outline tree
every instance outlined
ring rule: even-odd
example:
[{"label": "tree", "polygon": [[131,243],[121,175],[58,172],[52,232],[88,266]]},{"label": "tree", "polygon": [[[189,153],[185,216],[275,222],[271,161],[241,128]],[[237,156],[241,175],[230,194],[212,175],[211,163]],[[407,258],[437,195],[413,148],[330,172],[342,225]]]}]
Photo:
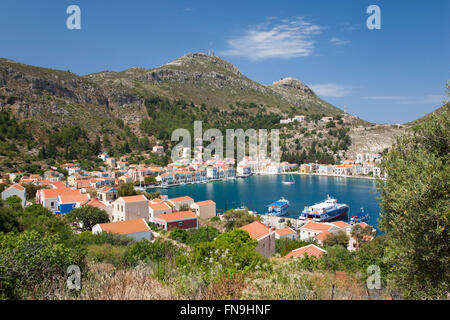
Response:
[{"label": "tree", "polygon": [[368,225],[363,228],[359,223],[352,228],[351,233],[351,237],[355,239],[356,243],[356,250],[357,248],[358,250],[362,243],[372,239],[374,236],[373,228],[372,227]]},{"label": "tree", "polygon": [[5,207],[0,207],[0,232],[7,233],[13,231],[18,231],[19,229],[19,222],[16,215],[12,209]]},{"label": "tree", "polygon": [[48,298],[54,297],[55,293],[57,289],[61,290],[65,284],[67,267],[71,265],[77,265],[83,271],[85,267],[85,260],[86,250],[80,247],[68,247],[62,243],[58,234],[52,235],[47,234],[42,235],[35,231],[28,230],[21,233],[12,233],[4,234],[0,233],[0,277],[1,281],[0,292],[0,298],[14,299],[43,297]]},{"label": "tree", "polygon": [[110,222],[107,212],[103,210],[96,207],[90,206],[85,206],[83,207],[77,208],[69,212],[66,216],[68,220],[72,222],[81,223],[83,230],[91,230],[94,225],[101,223],[106,223]]},{"label": "tree", "polygon": [[325,246],[329,246],[340,245],[344,247],[345,248],[347,248],[349,242],[349,238],[345,232],[343,231],[339,231],[338,233],[334,234],[333,233],[328,235],[323,241],[323,245]]},{"label": "tree", "polygon": [[382,168],[388,175],[387,181],[378,181],[378,188],[381,194],[381,202],[380,227],[387,235],[388,252],[387,261],[392,267],[392,271],[389,276],[390,283],[407,298],[445,298],[450,290],[450,241],[449,237],[450,197],[449,183],[450,177],[449,155],[450,151],[450,124],[449,103],[441,108],[440,114],[435,113],[428,116],[412,128],[412,133],[398,138],[395,144],[387,154],[382,164]]},{"label": "tree", "polygon": [[237,210],[231,209],[224,213],[225,228],[228,232],[236,228],[238,228],[253,222],[259,220],[259,217],[251,215],[248,213],[248,209],[241,210]]},{"label": "tree", "polygon": [[120,186],[119,191],[119,195],[120,197],[127,196],[133,196],[137,194],[136,189],[135,191],[133,183],[129,182],[130,183],[122,183]]},{"label": "tree", "polygon": [[156,178],[153,176],[148,176],[144,177],[144,183],[147,185],[153,185],[157,184]]}]

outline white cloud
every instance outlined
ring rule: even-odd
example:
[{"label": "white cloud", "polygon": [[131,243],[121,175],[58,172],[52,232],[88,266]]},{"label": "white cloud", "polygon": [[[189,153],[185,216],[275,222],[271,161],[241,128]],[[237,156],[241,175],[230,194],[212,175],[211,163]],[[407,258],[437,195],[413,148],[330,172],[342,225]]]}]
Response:
[{"label": "white cloud", "polygon": [[321,33],[324,28],[306,21],[301,17],[279,20],[271,16],[264,24],[246,30],[244,34],[240,36],[227,41],[228,48],[220,53],[226,56],[238,56],[245,57],[254,61],[272,58],[288,58],[309,56],[314,53],[315,43],[313,36]]},{"label": "white cloud", "polygon": [[330,39],[330,43],[337,46],[341,46],[346,44],[350,42],[349,41],[340,39],[341,38],[333,37]]},{"label": "white cloud", "polygon": [[442,95],[434,94],[428,94],[430,95],[414,96],[371,96],[363,97],[364,99],[375,100],[385,101],[389,101],[393,102],[397,104],[440,104],[446,98]]},{"label": "white cloud", "polygon": [[342,97],[347,95],[352,92],[352,87],[348,86],[330,83],[327,83],[323,84],[317,84],[308,86],[317,94],[317,95],[327,97]]}]

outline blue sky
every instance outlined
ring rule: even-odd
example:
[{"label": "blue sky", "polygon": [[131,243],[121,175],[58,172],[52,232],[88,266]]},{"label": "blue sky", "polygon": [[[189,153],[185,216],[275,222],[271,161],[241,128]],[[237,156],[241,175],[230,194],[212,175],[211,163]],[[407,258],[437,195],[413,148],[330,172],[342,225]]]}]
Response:
[{"label": "blue sky", "polygon": [[[237,66],[245,75],[260,83],[269,84],[282,78],[291,76],[304,82],[325,100],[339,107],[347,106],[347,111],[369,121],[380,123],[405,123],[437,109],[445,98],[445,84],[450,78],[450,2],[445,0],[413,1],[369,1],[359,0],[323,1],[319,0],[237,1],[164,1],[42,0],[38,1],[2,0],[0,4],[0,56],[28,64],[71,71],[81,75],[107,70],[120,71],[134,66],[150,68],[164,64],[188,52],[206,51],[212,47],[216,54]],[[381,30],[368,30],[366,8],[373,3],[381,8]],[[81,30],[67,30],[67,7],[74,4],[81,8]]]}]

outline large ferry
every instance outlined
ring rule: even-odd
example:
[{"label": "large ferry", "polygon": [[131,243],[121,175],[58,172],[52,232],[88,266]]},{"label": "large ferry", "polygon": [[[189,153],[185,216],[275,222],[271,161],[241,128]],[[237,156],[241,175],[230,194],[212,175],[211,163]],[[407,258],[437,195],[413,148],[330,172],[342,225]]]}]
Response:
[{"label": "large ferry", "polygon": [[282,216],[286,214],[287,214],[287,210],[288,210],[290,206],[290,202],[287,200],[283,198],[282,198],[279,200],[274,202],[268,206],[268,210],[267,214],[277,216]]},{"label": "large ferry", "polygon": [[310,220],[320,222],[324,222],[332,220],[344,215],[346,215],[349,211],[349,206],[346,204],[338,204],[336,199],[331,198],[328,195],[327,199],[322,202],[315,204],[311,206],[306,206],[301,214],[300,213],[299,219],[304,220]]}]

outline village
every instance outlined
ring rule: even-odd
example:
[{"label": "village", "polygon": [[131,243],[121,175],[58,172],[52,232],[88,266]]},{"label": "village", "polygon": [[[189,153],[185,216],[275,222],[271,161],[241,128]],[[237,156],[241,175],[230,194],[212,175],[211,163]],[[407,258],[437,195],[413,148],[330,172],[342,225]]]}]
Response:
[{"label": "village", "polygon": [[[107,232],[127,235],[138,240],[143,238],[150,240],[161,235],[155,230],[196,229],[213,219],[224,220],[224,215],[218,212],[215,201],[210,200],[196,201],[188,195],[171,199],[158,193],[150,198],[145,188],[138,186],[147,184],[150,176],[153,184],[170,185],[188,183],[197,183],[236,178],[233,159],[222,160],[216,159],[204,163],[200,160],[189,161],[180,160],[165,167],[157,166],[129,165],[126,156],[116,160],[104,154],[98,156],[105,162],[102,171],[83,172],[76,163],[64,163],[58,168],[44,172],[43,176],[35,174],[27,175],[19,172],[8,174],[11,185],[2,192],[3,201],[15,195],[20,198],[23,208],[36,202],[57,215],[64,215],[77,208],[89,206],[98,208],[107,212],[110,222],[95,225],[92,229],[92,233]],[[375,230],[363,222],[352,225],[342,221],[320,223],[289,218],[283,219],[279,217],[248,212],[248,214],[257,216],[254,222],[240,227],[249,233],[250,237],[257,240],[258,244],[255,250],[265,257],[274,256],[276,240],[286,238],[312,242],[308,245],[294,250],[285,257],[301,257],[305,254],[320,257],[325,251],[322,247],[325,240],[342,232],[348,237],[347,249],[351,251],[357,249],[358,245],[354,230],[357,225],[359,229],[369,228],[373,231],[366,234],[363,240],[367,241],[375,235]],[[364,160],[380,162],[380,155],[369,154],[360,156],[356,161],[345,161],[343,165],[336,166],[313,164],[304,164],[299,167],[294,164],[284,163],[276,164],[267,159],[260,159],[256,161],[246,157],[237,165],[237,177],[255,174],[278,174],[290,172],[327,174],[346,175],[358,174],[370,169],[371,163]],[[27,201],[26,184],[33,184],[37,190],[33,201]],[[120,195],[120,187],[125,184],[133,186],[135,195]],[[56,169],[62,169],[67,172],[67,176],[60,172]],[[378,177],[377,171],[371,171]]]}]

